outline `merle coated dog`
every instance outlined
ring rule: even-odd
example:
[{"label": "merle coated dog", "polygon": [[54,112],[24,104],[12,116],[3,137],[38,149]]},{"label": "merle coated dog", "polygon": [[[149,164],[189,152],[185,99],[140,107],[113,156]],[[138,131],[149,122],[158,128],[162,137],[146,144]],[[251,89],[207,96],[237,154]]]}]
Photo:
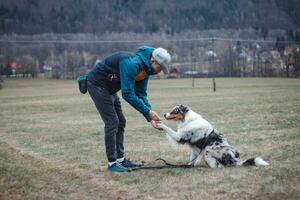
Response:
[{"label": "merle coated dog", "polygon": [[190,109],[187,106],[181,105],[173,108],[170,112],[165,114],[164,117],[168,120],[174,120],[178,122],[178,127],[177,132],[162,123],[158,124],[158,127],[164,130],[168,139],[172,142],[175,142],[181,144],[188,144],[191,149],[191,153],[188,165],[195,165],[203,159],[207,165],[211,168],[218,168],[232,166],[247,166],[252,165],[261,166],[265,166],[270,165],[260,157],[255,157],[245,160],[241,160],[239,154],[233,146],[229,145],[224,135],[220,133],[206,120],[200,115]]}]

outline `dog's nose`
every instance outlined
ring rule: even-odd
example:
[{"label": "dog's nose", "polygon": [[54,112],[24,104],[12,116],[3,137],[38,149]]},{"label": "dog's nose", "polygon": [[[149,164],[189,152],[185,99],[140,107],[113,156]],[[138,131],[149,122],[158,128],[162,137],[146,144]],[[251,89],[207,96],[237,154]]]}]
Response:
[{"label": "dog's nose", "polygon": [[169,114],[170,113],[165,113],[164,116],[166,118],[167,120],[167,118]]}]

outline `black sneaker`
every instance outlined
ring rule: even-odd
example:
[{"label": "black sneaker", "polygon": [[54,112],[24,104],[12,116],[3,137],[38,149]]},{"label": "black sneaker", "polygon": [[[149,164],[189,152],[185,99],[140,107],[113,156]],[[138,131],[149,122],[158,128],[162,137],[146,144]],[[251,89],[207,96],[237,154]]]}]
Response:
[{"label": "black sneaker", "polygon": [[138,168],[143,166],[143,164],[138,164],[131,162],[133,161],[127,160],[125,157],[124,160],[121,162],[120,163],[123,167],[128,168]]}]

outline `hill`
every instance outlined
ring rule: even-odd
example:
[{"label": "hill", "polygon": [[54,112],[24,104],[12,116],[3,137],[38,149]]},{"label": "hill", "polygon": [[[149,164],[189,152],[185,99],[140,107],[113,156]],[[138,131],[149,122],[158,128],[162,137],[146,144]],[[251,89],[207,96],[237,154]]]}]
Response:
[{"label": "hill", "polygon": [[211,29],[239,29],[250,28],[266,30],[271,29],[294,29],[300,27],[300,12],[300,4],[298,0],[289,0],[285,1],[279,0],[249,0],[245,1],[231,0],[212,0],[208,1],[200,0],[187,0],[183,1],[179,0],[171,0],[167,1],[157,0],[104,0],[100,1],[96,0],[66,0],[62,1],[54,0],[50,1],[42,0],[11,0],[0,2],[0,34],[8,34],[12,33],[23,34],[36,34],[52,32],[55,33],[98,33],[123,32],[146,33],[164,33],[171,34],[189,30],[195,31]]}]

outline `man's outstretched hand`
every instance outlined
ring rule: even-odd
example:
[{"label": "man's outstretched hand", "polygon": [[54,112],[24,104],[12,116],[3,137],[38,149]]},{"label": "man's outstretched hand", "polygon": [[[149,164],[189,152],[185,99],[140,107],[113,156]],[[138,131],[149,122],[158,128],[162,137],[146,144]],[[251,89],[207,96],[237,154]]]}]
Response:
[{"label": "man's outstretched hand", "polygon": [[163,130],[158,127],[158,123],[159,123],[161,122],[157,122],[153,120],[150,121],[152,127],[160,130]]},{"label": "man's outstretched hand", "polygon": [[149,114],[151,119],[158,122],[159,121],[163,120],[162,119],[155,111],[150,111]]},{"label": "man's outstretched hand", "polygon": [[151,120],[150,122],[153,128],[155,128],[161,130],[163,130],[158,127],[159,122],[160,124],[162,120],[162,118],[154,111],[150,111],[149,115],[150,115]]}]

